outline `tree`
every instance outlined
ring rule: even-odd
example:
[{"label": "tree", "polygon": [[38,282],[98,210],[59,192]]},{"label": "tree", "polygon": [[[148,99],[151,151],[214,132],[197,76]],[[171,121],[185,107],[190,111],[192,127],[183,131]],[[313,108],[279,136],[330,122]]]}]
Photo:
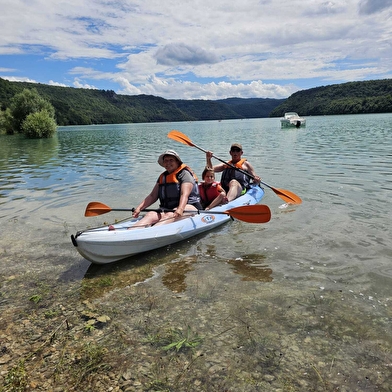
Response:
[{"label": "tree", "polygon": [[0,134],[4,133],[7,134],[13,134],[13,127],[12,129],[13,123],[13,118],[12,116],[9,108],[5,109],[7,110],[1,110],[0,113]]},{"label": "tree", "polygon": [[41,110],[41,111],[30,113],[23,122],[21,126],[22,131],[26,137],[31,138],[50,138],[55,134],[56,130],[56,123],[52,115],[45,110]]},{"label": "tree", "polygon": [[[14,133],[18,133],[23,132],[22,125],[29,115],[35,113],[45,111],[47,116],[51,118],[55,123],[55,112],[54,108],[51,103],[40,96],[35,88],[31,89],[25,89],[20,93],[15,95],[12,99],[10,108],[13,119],[13,124],[12,128]],[[37,134],[45,134],[45,132],[41,133],[43,132],[40,126],[37,130]],[[49,129],[47,134],[51,134],[51,129]],[[47,136],[37,136],[40,137],[49,137]]]}]

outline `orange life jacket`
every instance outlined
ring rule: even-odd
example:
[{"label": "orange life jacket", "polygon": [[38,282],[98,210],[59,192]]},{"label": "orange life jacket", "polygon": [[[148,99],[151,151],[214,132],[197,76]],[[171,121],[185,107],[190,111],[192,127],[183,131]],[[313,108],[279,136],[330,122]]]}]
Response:
[{"label": "orange life jacket", "polygon": [[220,186],[219,182],[213,182],[210,186],[206,186],[206,183],[203,183],[199,184],[199,191],[202,203],[206,206],[208,206],[223,190],[224,189]]},{"label": "orange life jacket", "polygon": [[242,164],[247,160],[243,158],[236,163],[229,161],[227,166],[224,170],[221,177],[221,184],[224,190],[228,193],[230,181],[234,179],[238,181],[242,186],[244,190],[250,187],[250,183],[249,179],[250,177],[228,165],[231,165],[243,170]]},{"label": "orange life jacket", "polygon": [[164,208],[170,209],[178,207],[180,199],[181,193],[181,184],[178,178],[179,173],[183,170],[186,170],[191,173],[194,179],[193,188],[190,195],[189,194],[188,203],[193,205],[200,202],[200,197],[198,189],[197,181],[197,177],[189,167],[185,164],[181,164],[174,172],[170,173],[166,171],[160,175],[158,181],[159,185],[159,189],[158,194],[160,202],[160,206]]}]

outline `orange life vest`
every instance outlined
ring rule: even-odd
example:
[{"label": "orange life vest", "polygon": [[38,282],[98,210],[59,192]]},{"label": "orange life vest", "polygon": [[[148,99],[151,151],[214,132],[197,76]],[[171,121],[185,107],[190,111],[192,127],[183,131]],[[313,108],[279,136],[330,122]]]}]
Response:
[{"label": "orange life vest", "polygon": [[238,181],[242,186],[244,190],[250,187],[250,183],[249,179],[250,177],[228,165],[231,165],[243,170],[242,164],[247,160],[243,158],[235,164],[231,161],[228,162],[227,168],[225,168],[222,174],[221,180],[221,184],[224,190],[228,193],[230,181],[234,179]]},{"label": "orange life vest", "polygon": [[219,182],[213,182],[210,186],[206,186],[206,183],[203,183],[199,184],[199,191],[202,203],[206,206],[208,206],[223,190],[224,189],[220,186]]},{"label": "orange life vest", "polygon": [[200,197],[198,189],[197,181],[197,177],[189,167],[185,164],[181,164],[174,172],[170,173],[166,171],[160,175],[158,181],[159,185],[159,189],[158,194],[160,202],[160,206],[164,208],[170,209],[178,207],[180,199],[181,193],[181,184],[178,179],[178,175],[182,170],[186,170],[191,173],[194,179],[193,188],[189,196],[188,200],[188,204],[195,204],[200,203]]}]

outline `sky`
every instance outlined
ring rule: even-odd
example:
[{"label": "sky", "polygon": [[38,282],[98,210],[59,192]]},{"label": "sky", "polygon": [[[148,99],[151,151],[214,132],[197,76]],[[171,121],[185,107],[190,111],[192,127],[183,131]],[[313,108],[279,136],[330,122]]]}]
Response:
[{"label": "sky", "polygon": [[392,0],[239,0],[115,0],[0,0],[0,77],[12,81],[24,81],[69,87],[113,90],[119,94],[131,95],[148,94],[170,99],[203,99],[214,100],[232,97],[251,98],[287,98],[296,91],[338,83],[392,78]]}]

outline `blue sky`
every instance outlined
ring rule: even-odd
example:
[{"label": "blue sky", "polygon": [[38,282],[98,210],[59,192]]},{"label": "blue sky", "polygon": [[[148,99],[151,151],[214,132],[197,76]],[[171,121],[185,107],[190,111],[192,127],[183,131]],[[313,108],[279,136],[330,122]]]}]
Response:
[{"label": "blue sky", "polygon": [[299,90],[337,83],[392,78],[392,2],[388,0],[244,0],[236,2],[224,0],[142,0],[1,0],[0,27],[0,77],[13,81],[25,81],[73,87],[105,89],[128,95],[149,94],[171,99],[221,99],[231,97],[285,98]]}]

